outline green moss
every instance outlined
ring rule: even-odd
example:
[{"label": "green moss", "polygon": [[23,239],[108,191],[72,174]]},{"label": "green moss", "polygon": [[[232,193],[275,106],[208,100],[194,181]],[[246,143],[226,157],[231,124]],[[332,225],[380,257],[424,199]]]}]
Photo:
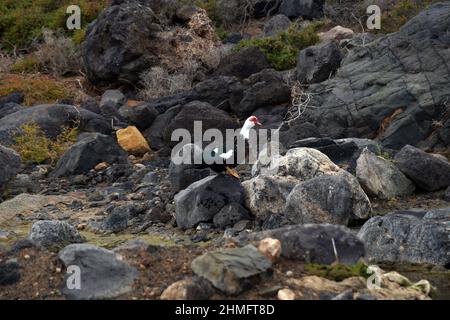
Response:
[{"label": "green moss", "polygon": [[66,35],[71,36],[78,31],[69,31],[66,27],[66,21],[69,16],[66,12],[68,5],[79,5],[81,10],[82,27],[86,27],[88,23],[94,20],[105,6],[108,0],[62,0],[58,1],[50,0],[2,0],[0,4],[0,42],[3,50],[11,51],[15,49],[28,48],[34,39],[39,39],[42,35],[43,29],[62,30]]},{"label": "green moss", "polygon": [[358,277],[360,276],[366,278],[370,276],[367,272],[367,267],[364,263],[360,262],[352,266],[345,265],[339,264],[328,265],[312,264],[305,264],[305,272],[310,275],[313,275],[339,282],[351,277]]},{"label": "green moss", "polygon": [[52,163],[56,163],[62,155],[76,140],[78,134],[76,128],[64,128],[58,137],[54,141],[50,140],[38,125],[33,123],[29,123],[21,126],[21,129],[14,139],[14,144],[10,147],[20,154],[22,160],[26,163],[40,164],[49,161]]},{"label": "green moss", "polygon": [[316,44],[319,40],[317,32],[323,26],[322,22],[315,22],[297,32],[298,26],[294,23],[286,32],[281,32],[275,36],[263,38],[247,40],[243,40],[235,47],[234,51],[239,51],[245,48],[256,46],[264,53],[269,61],[276,70],[287,70],[295,67],[297,58],[299,51],[309,46]]},{"label": "green moss", "polygon": [[75,45],[77,46],[81,45],[82,41],[83,43],[85,39],[87,28],[88,27],[86,27],[79,30],[75,30],[72,36],[72,40]]}]

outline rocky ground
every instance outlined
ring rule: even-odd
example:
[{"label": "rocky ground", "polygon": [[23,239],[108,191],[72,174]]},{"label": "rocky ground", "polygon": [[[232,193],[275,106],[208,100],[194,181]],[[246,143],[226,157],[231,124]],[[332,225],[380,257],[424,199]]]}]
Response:
[{"label": "rocky ground", "polygon": [[[27,106],[24,92],[14,92],[0,98],[0,299],[263,299],[298,300],[450,299],[450,171],[449,154],[450,42],[446,31],[450,26],[450,3],[432,4],[394,34],[358,34],[340,26],[321,32],[319,43],[299,51],[296,69],[278,72],[256,46],[228,54],[211,68],[202,53],[232,45],[232,38],[220,43],[205,10],[170,2],[112,1],[87,31],[82,55],[87,72],[85,81],[99,87],[107,85],[116,89],[90,91],[91,97],[78,104],[72,101]],[[256,164],[238,166],[239,179],[193,165],[176,165],[171,162],[171,134],[177,127],[193,131],[192,121],[203,121],[203,130],[238,128],[249,115],[257,115],[265,128],[280,129],[279,171],[267,176],[262,153]],[[136,74],[149,63],[181,68],[186,55],[202,63],[203,73],[192,88],[152,99],[141,99],[126,83],[137,83]],[[64,128],[75,126],[78,134],[57,159],[36,164],[26,160],[32,155],[17,148],[17,134],[26,136],[29,122],[39,127],[49,139],[58,141]],[[264,19],[264,37],[289,28],[292,18],[299,16],[297,5],[285,0],[271,19]],[[311,99],[304,114],[295,115],[295,80],[307,85],[300,94]],[[323,1],[316,1],[303,18],[316,19],[323,15]],[[69,285],[74,265],[80,269],[81,288],[73,290]],[[110,28],[110,20],[121,22]],[[240,19],[229,15],[221,19]]]}]

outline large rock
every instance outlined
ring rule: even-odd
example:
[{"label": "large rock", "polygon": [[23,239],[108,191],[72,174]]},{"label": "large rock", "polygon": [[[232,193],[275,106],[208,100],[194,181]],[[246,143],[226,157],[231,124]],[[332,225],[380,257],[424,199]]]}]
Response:
[{"label": "large rock", "polygon": [[252,75],[270,67],[271,65],[266,57],[258,47],[250,47],[231,54],[223,58],[214,74],[229,76],[234,76],[240,79],[245,79]]},{"label": "large rock", "polygon": [[87,244],[74,244],[66,247],[58,253],[59,259],[63,262],[66,267],[74,266],[79,268],[81,281],[81,289],[69,289],[66,282],[72,274],[68,274],[61,290],[65,297],[69,299],[80,300],[105,299],[109,299],[117,297],[130,291],[134,281],[138,275],[137,270],[131,267],[119,256],[114,252]]},{"label": "large rock", "polygon": [[128,83],[138,83],[142,72],[151,67],[160,66],[167,66],[173,70],[183,67],[187,59],[197,62],[202,62],[209,50],[215,46],[217,39],[211,22],[204,10],[194,11],[189,18],[185,16],[181,19],[176,20],[176,13],[180,6],[179,1],[171,0],[154,1],[150,0],[115,0],[105,9],[89,27],[86,33],[86,39],[83,45],[83,58],[89,80],[95,84]]},{"label": "large rock", "polygon": [[291,88],[286,83],[283,76],[283,73],[270,69],[266,69],[249,77],[245,83],[247,87],[243,92],[242,100],[239,103],[231,105],[231,110],[237,115],[242,118],[245,118],[251,115],[257,108],[267,108],[289,102],[291,98]]},{"label": "large rock", "polygon": [[346,39],[351,39],[354,35],[354,31],[348,28],[343,27],[338,25],[329,30],[328,31],[319,33],[318,35],[321,41],[326,41],[333,40],[338,41]]},{"label": "large rock", "polygon": [[21,166],[21,159],[19,155],[13,150],[0,145],[0,191],[6,183],[15,177],[19,170]]},{"label": "large rock", "polygon": [[190,164],[187,161],[194,158],[194,150],[197,150],[198,153],[203,151],[194,144],[186,144],[181,151],[184,158],[187,162],[180,164],[176,164],[171,162],[169,166],[168,179],[170,183],[173,190],[178,191],[185,189],[193,183],[209,176],[211,172],[209,168],[205,168],[200,165]]},{"label": "large rock", "polygon": [[[273,238],[281,241],[282,247],[281,255],[288,259],[297,260],[309,263],[315,263],[328,265],[337,261],[343,264],[353,265],[365,256],[365,250],[364,243],[353,233],[345,227],[326,224],[315,224],[313,225],[303,225],[289,226],[277,229],[250,234],[237,239],[239,243],[257,242],[267,238]],[[336,248],[337,258],[333,247],[333,241]]]},{"label": "large rock", "polygon": [[356,175],[358,180],[363,188],[369,195],[379,197],[377,198],[388,200],[398,196],[403,196],[412,194],[415,190],[415,185],[397,168],[393,162],[382,158],[376,155],[367,149],[365,149],[357,160]]},{"label": "large rock", "polygon": [[368,219],[371,209],[370,201],[360,186],[356,178],[344,170],[337,175],[331,176],[320,176],[301,183],[296,186],[289,195],[286,200],[285,216],[293,224],[321,223],[325,223],[347,225],[350,221],[360,219]]},{"label": "large rock", "polygon": [[255,178],[245,181],[243,184],[246,196],[246,205],[257,218],[263,221],[273,215],[279,215],[284,213],[284,209],[287,197],[294,187],[301,182],[323,175],[334,175],[340,172],[341,169],[336,165],[324,154],[314,149],[304,148],[296,148],[288,151],[285,156],[280,157],[277,163],[275,172],[268,172],[264,175],[264,167],[257,162],[254,166],[253,174]]},{"label": "large rock", "polygon": [[283,14],[291,18],[296,18],[300,17],[308,19],[315,19],[322,18],[324,14],[324,6],[325,0],[282,0],[279,10],[279,13]]},{"label": "large rock", "polygon": [[20,127],[25,124],[34,123],[38,125],[50,138],[56,138],[59,133],[66,127],[72,127],[76,124],[80,132],[92,132],[109,133],[111,130],[111,124],[106,121],[102,116],[78,107],[67,105],[53,104],[55,105],[39,105],[23,109],[14,113],[8,115],[0,119],[0,142],[6,144],[11,144],[15,135],[20,131]]},{"label": "large rock", "polygon": [[65,222],[57,221],[52,221],[39,221],[33,224],[30,231],[29,238],[31,240],[35,243],[41,246],[51,249],[60,249],[70,244],[77,243],[81,243],[85,241],[85,240],[79,233],[76,228]]},{"label": "large rock", "polygon": [[421,188],[428,191],[434,191],[446,188],[446,187],[450,186],[450,164],[449,162],[426,153],[409,145],[403,148],[394,158],[395,163],[400,170],[407,176],[410,178]]},{"label": "large rock", "polygon": [[[399,149],[408,144],[416,146],[423,142],[430,148],[447,148],[450,144],[448,130],[450,122],[442,113],[446,100],[450,94],[450,73],[448,68],[442,67],[444,61],[450,61],[450,38],[446,35],[450,25],[450,2],[444,2],[430,6],[403,26],[398,32],[382,36],[364,45],[356,46],[345,56],[335,77],[319,84],[312,84],[307,91],[312,94],[310,106],[320,106],[320,108],[308,108],[304,116],[291,123],[291,128],[284,128],[281,133],[289,135],[294,131],[303,129],[302,123],[313,123],[321,134],[333,138],[356,137],[373,139],[378,138],[384,146],[394,149]],[[436,119],[442,120],[442,126],[432,125]]]},{"label": "large rock", "polygon": [[265,36],[272,36],[276,35],[281,32],[288,30],[291,25],[291,23],[290,19],[286,16],[282,14],[278,14],[269,19],[264,25],[263,31]]},{"label": "large rock", "polygon": [[194,183],[184,190],[178,193],[175,197],[175,203],[176,211],[175,216],[178,226],[182,228],[192,228],[196,226],[201,222],[211,222],[218,213],[226,206],[232,204],[244,205],[244,191],[242,186],[238,180],[226,175],[221,174],[208,177]]},{"label": "large rock", "polygon": [[97,133],[93,133],[88,135],[69,148],[60,159],[51,175],[52,177],[71,176],[69,175],[83,174],[88,172],[101,162],[105,162],[109,164],[124,164],[128,162],[128,158],[126,152],[119,146],[114,138]]},{"label": "large rock", "polygon": [[155,107],[151,103],[146,103],[135,106],[124,105],[118,110],[120,117],[135,126],[141,130],[144,130],[150,127],[156,118],[159,114]]},{"label": "large rock", "polygon": [[297,80],[304,84],[319,83],[333,77],[340,65],[342,56],[339,48],[335,41],[327,41],[314,46],[309,47],[300,51],[297,61],[296,74]]},{"label": "large rock", "polygon": [[187,129],[190,133],[193,140],[194,138],[194,121],[201,121],[202,129],[201,134],[208,129],[216,129],[221,130],[225,138],[225,129],[237,129],[238,123],[230,116],[226,112],[216,108],[205,102],[194,101],[185,105],[173,107],[158,117],[150,128],[145,131],[144,135],[149,142],[152,148],[159,149],[165,146],[175,146],[179,141],[171,141],[171,137],[174,130],[179,129]]},{"label": "large rock", "polygon": [[249,288],[256,282],[262,279],[262,277],[270,273],[272,264],[269,259],[263,256],[252,244],[244,247],[210,252],[198,257],[192,262],[191,267],[195,274],[210,281],[214,287],[229,295],[236,295]]},{"label": "large rock", "polygon": [[450,268],[450,208],[438,210],[432,210],[428,212],[402,212],[392,213],[382,217],[375,217],[369,220],[362,228],[357,236],[366,244],[367,254],[369,258],[375,261],[382,261],[422,263],[426,263],[440,265]]}]

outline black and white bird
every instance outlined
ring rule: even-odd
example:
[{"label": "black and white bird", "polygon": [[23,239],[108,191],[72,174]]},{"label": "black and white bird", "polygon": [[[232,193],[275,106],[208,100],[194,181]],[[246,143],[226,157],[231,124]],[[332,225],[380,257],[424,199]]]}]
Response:
[{"label": "black and white bird", "polygon": [[239,164],[238,153],[238,149],[240,146],[245,148],[245,151],[249,150],[248,140],[250,139],[250,135],[251,131],[254,127],[263,125],[259,121],[259,119],[255,116],[251,116],[245,121],[243,126],[240,131],[238,137],[235,137],[234,148],[226,151],[226,146],[219,146],[213,149],[210,156],[211,157],[207,163],[204,162],[201,166],[203,168],[209,168],[215,172],[220,173],[225,173],[238,179],[241,178],[235,168]]}]

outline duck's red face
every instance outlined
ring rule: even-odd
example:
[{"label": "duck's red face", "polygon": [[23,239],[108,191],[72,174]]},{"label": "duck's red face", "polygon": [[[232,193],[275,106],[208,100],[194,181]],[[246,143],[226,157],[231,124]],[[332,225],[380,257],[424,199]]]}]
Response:
[{"label": "duck's red face", "polygon": [[256,126],[262,126],[262,125],[259,121],[259,119],[255,116],[251,116],[249,119],[249,121],[253,123]]}]

